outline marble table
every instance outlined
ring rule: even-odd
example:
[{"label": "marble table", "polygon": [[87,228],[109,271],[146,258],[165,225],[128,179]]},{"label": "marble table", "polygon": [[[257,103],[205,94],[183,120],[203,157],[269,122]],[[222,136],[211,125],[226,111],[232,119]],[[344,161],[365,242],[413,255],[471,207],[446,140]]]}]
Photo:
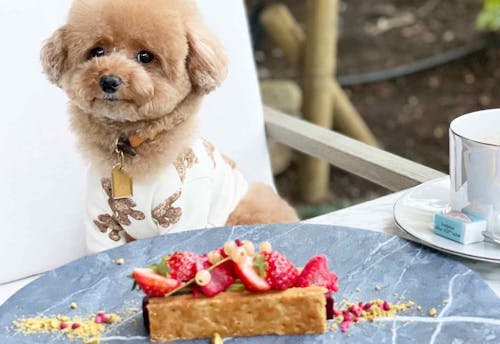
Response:
[{"label": "marble table", "polygon": [[[410,240],[414,240],[397,227],[393,219],[393,209],[396,202],[405,192],[399,192],[367,202],[347,208],[305,221],[307,223],[336,225],[361,228],[377,232],[383,232],[395,235]],[[500,297],[500,264],[495,264],[469,260],[455,256],[449,254],[449,258],[464,264],[480,275],[495,293]]]},{"label": "marble table", "polygon": [[[340,290],[336,295],[336,300],[363,301],[382,299],[395,303],[411,300],[422,307],[421,312],[415,307],[394,317],[378,319],[374,322],[362,322],[350,328],[347,334],[336,330],[317,336],[230,338],[225,343],[327,343],[344,341],[355,343],[448,343],[498,342],[500,338],[500,300],[476,273],[442,254],[395,236],[350,228],[302,223],[293,225],[277,225],[214,229],[174,234],[133,243],[120,248],[82,259],[46,274],[22,290],[0,307],[0,344],[35,343],[61,343],[66,341],[62,334],[57,335],[23,336],[11,328],[12,321],[22,316],[63,314],[84,316],[102,310],[123,314],[124,322],[109,327],[101,343],[149,343],[141,321],[141,312],[126,313],[131,306],[138,309],[143,295],[138,291],[130,292],[130,281],[127,277],[133,267],[146,265],[158,260],[166,253],[181,249],[201,253],[228,240],[239,238],[256,242],[271,241],[275,249],[287,255],[299,266],[304,265],[312,255],[323,253],[329,257],[331,269],[338,273]],[[426,312],[432,308],[437,308],[437,315],[431,318]],[[78,310],[71,311],[68,306],[72,302],[78,302]],[[117,258],[125,258],[125,265],[119,266],[114,263]]]}]

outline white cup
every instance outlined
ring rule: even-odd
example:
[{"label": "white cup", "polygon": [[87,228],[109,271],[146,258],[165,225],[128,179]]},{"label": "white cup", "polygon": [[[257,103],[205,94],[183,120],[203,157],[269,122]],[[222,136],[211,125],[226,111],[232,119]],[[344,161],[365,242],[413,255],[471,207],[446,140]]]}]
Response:
[{"label": "white cup", "polygon": [[455,210],[464,212],[487,220],[488,224],[487,230],[484,234],[490,240],[500,243],[500,108],[470,113],[455,119],[450,126],[450,165],[451,187],[451,207]]}]

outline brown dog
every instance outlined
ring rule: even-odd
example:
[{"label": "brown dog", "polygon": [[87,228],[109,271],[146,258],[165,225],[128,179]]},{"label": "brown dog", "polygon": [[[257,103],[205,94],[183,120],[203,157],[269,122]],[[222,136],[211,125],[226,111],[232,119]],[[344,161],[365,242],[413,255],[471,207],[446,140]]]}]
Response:
[{"label": "brown dog", "polygon": [[[76,0],[72,6],[67,24],[57,30],[44,46],[41,54],[42,64],[49,80],[64,90],[69,97],[72,128],[77,135],[85,156],[91,163],[89,201],[87,226],[93,237],[100,236],[114,243],[104,242],[101,237],[90,244],[92,250],[100,250],[135,239],[171,232],[212,226],[294,222],[298,220],[295,211],[270,188],[263,185],[244,186],[240,176],[228,159],[217,153],[210,144],[199,139],[197,132],[198,109],[203,96],[218,87],[226,76],[227,62],[222,47],[206,27],[193,0]],[[204,224],[186,220],[203,211],[202,201],[182,201],[183,195],[189,192],[196,194],[197,190],[187,190],[195,184],[187,185],[189,178],[199,180],[202,166],[210,170],[210,176],[198,191],[211,206],[229,197],[227,204],[222,205],[216,220],[211,220]],[[117,164],[131,177],[135,184],[134,197],[114,197],[115,180],[110,181],[111,172]],[[221,190],[214,181],[221,182],[220,175],[229,176],[229,180],[221,183],[237,185],[235,195],[227,196],[215,195],[214,189]],[[175,190],[170,187],[170,180],[164,176],[170,165],[176,168]],[[160,228],[143,235],[139,228],[151,226]],[[161,191],[145,186],[154,183]],[[220,173],[214,169],[224,169]]]}]

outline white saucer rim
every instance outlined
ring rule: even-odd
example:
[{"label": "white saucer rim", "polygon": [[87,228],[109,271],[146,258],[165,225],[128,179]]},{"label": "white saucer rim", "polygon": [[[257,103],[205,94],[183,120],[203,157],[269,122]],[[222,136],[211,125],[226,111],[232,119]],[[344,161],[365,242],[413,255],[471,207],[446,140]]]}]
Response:
[{"label": "white saucer rim", "polygon": [[469,254],[467,254],[448,249],[431,243],[416,236],[409,232],[404,227],[397,219],[396,214],[396,208],[400,202],[402,202],[405,197],[417,188],[425,184],[430,183],[437,182],[442,180],[449,179],[449,176],[445,176],[438,178],[434,179],[421,184],[420,185],[406,191],[398,198],[394,204],[393,209],[393,220],[398,228],[403,231],[406,235],[410,236],[411,240],[416,242],[424,246],[426,246],[442,252],[476,261],[480,261],[485,262],[496,264],[500,264],[500,259],[491,258],[487,258],[480,256]]},{"label": "white saucer rim", "polygon": [[486,262],[496,264],[500,264],[500,259],[489,258],[485,258],[480,256],[470,255],[447,249],[433,244],[419,238],[410,233],[397,221],[394,216],[394,221],[398,228],[403,231],[405,235],[409,236],[411,240],[417,243],[431,248],[441,252],[460,257],[470,259],[470,260]]}]

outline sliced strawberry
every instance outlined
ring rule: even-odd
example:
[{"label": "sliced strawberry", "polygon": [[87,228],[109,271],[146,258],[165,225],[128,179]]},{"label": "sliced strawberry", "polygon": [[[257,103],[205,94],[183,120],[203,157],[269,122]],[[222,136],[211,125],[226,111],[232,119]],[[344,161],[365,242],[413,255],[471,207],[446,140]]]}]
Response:
[{"label": "sliced strawberry", "polygon": [[208,255],[206,254],[203,255],[198,257],[195,263],[196,272],[207,269],[211,266],[210,262],[208,260]]},{"label": "sliced strawberry", "polygon": [[[205,295],[209,297],[213,297],[226,290],[235,282],[233,262],[232,261],[228,261],[220,265],[210,271],[211,278],[209,284],[205,286],[198,286],[199,290]],[[211,266],[206,256],[201,256],[197,261],[196,265],[197,267],[197,271],[206,270]]]},{"label": "sliced strawberry", "polygon": [[174,279],[163,276],[156,273],[150,269],[146,269],[138,268],[133,270],[133,276],[136,282],[139,286],[148,296],[153,297],[161,297],[175,289],[180,285],[180,282]]},{"label": "sliced strawberry", "polygon": [[222,292],[227,290],[235,281],[233,264],[230,260],[210,271],[211,277],[210,283],[206,286],[200,288],[203,293],[204,294],[209,297],[213,297]]},{"label": "sliced strawberry", "polygon": [[195,254],[190,252],[180,251],[174,253],[168,257],[164,258],[169,268],[169,276],[182,282],[186,282],[194,278],[197,272],[196,267],[196,262],[199,257]]},{"label": "sliced strawberry", "polygon": [[287,257],[280,253],[275,251],[269,252],[262,252],[263,260],[267,266],[265,266],[266,280],[273,289],[281,290],[285,290],[290,288],[294,286],[298,276],[298,272],[296,267],[293,264]]},{"label": "sliced strawberry", "polygon": [[248,257],[243,263],[239,264],[234,264],[234,269],[237,277],[241,279],[247,290],[254,291],[266,291],[271,289],[271,287],[267,281],[262,277],[259,274],[254,267],[254,260],[252,257]]},{"label": "sliced strawberry", "polygon": [[322,255],[319,255],[314,257],[308,262],[299,276],[296,281],[295,286],[298,287],[308,287],[313,285],[326,287],[330,291],[337,291],[338,289],[337,281],[338,279],[337,275],[329,271],[328,266],[328,260],[326,256]]}]

